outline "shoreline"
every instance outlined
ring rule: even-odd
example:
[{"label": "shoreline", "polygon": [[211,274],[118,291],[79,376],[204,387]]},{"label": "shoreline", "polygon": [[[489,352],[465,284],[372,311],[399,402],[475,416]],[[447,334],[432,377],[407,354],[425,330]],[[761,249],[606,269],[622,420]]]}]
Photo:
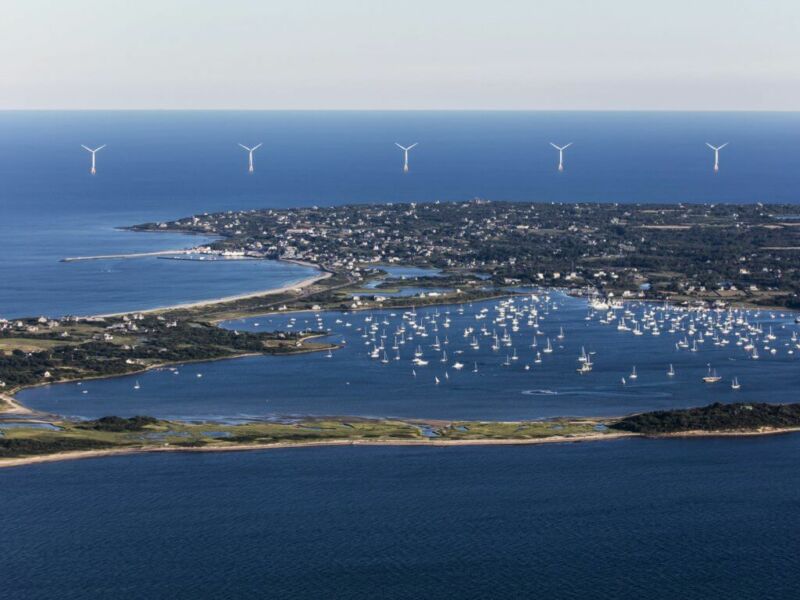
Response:
[{"label": "shoreline", "polygon": [[306,267],[315,267],[319,272],[317,274],[298,281],[284,285],[280,287],[209,299],[141,310],[135,310],[122,312],[90,315],[91,318],[106,318],[119,317],[131,314],[150,314],[205,307],[213,305],[265,296],[277,295],[295,290],[301,290],[318,282],[332,277],[333,273],[327,271],[316,265],[291,261],[282,261]]},{"label": "shoreline", "polygon": [[517,438],[501,439],[490,438],[480,439],[450,440],[424,439],[405,440],[401,439],[353,440],[344,439],[308,442],[278,442],[271,444],[239,444],[228,446],[197,447],[157,446],[149,447],[114,448],[106,449],[65,452],[53,454],[5,459],[0,459],[0,469],[47,463],[108,457],[157,453],[193,453],[242,452],[270,450],[349,446],[372,447],[418,447],[439,448],[473,446],[531,446],[553,444],[595,442],[637,438],[646,440],[663,439],[679,439],[723,437],[749,437],[788,434],[800,432],[800,427],[780,429],[766,429],[755,431],[708,431],[696,430],[671,434],[646,434],[627,432],[601,433],[584,435],[562,436],[522,439]]},{"label": "shoreline", "polygon": [[[53,415],[64,419],[64,415],[54,415],[50,413],[42,413],[28,407],[22,403],[16,398],[16,394],[31,389],[48,386],[125,377],[133,376],[155,370],[178,366],[217,362],[227,360],[232,360],[257,356],[270,356],[270,354],[261,352],[247,352],[238,354],[216,358],[204,358],[192,360],[172,361],[146,366],[138,370],[124,373],[94,376],[74,379],[65,379],[45,382],[29,385],[14,389],[11,395],[0,393],[0,400],[10,406],[6,408],[0,407],[0,418],[9,415],[24,415],[48,417]],[[307,336],[299,342],[301,346],[308,340],[318,339],[327,336],[321,334]],[[321,349],[313,349],[305,348],[292,354],[305,354],[324,351]],[[339,349],[339,345],[332,343],[332,350]]]}]

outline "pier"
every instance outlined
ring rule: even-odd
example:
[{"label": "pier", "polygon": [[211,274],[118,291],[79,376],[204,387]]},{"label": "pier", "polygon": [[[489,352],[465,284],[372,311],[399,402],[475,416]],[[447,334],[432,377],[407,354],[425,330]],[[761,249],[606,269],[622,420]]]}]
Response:
[{"label": "pier", "polygon": [[188,254],[194,252],[194,250],[180,249],[182,250],[169,250],[122,254],[100,255],[92,256],[66,257],[61,259],[60,262],[74,262],[96,260],[123,259],[131,259],[156,256],[164,256],[180,254]]}]

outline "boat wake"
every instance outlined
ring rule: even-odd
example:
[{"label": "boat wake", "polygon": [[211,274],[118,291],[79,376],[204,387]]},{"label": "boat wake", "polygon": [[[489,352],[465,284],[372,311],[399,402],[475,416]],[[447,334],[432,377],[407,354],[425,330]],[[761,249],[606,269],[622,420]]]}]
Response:
[{"label": "boat wake", "polygon": [[597,389],[589,390],[577,388],[568,388],[559,390],[545,389],[535,389],[523,390],[521,393],[528,396],[574,396],[616,398],[639,398],[643,397],[652,398],[672,398],[672,393],[641,389],[642,390],[630,389],[623,390],[615,389]]}]

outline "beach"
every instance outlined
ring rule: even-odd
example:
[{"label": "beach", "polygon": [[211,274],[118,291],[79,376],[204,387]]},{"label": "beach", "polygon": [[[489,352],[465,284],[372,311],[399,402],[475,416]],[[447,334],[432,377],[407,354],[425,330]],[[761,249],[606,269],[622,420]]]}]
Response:
[{"label": "beach", "polygon": [[427,447],[432,448],[473,447],[525,446],[611,441],[623,439],[639,438],[645,440],[703,438],[732,438],[782,435],[800,432],[800,427],[779,429],[765,428],[755,431],[705,431],[699,430],[657,435],[626,432],[579,434],[566,436],[558,435],[540,438],[530,438],[442,440],[432,439],[403,440],[399,439],[351,440],[344,439],[307,442],[278,442],[270,444],[233,444],[225,446],[189,447],[164,446],[124,448],[64,452],[45,455],[5,459],[0,459],[0,469],[46,463],[107,457],[156,453],[210,453],[245,452],[269,450],[351,446],[356,447]]},{"label": "beach", "polygon": [[[316,275],[276,288],[271,288],[264,290],[192,302],[140,310],[92,315],[95,318],[108,318],[117,317],[133,313],[146,314],[160,313],[165,311],[199,308],[222,303],[280,294],[295,290],[299,291],[321,281],[331,277],[333,273],[326,271],[321,271]],[[306,263],[302,266],[311,266]]]}]

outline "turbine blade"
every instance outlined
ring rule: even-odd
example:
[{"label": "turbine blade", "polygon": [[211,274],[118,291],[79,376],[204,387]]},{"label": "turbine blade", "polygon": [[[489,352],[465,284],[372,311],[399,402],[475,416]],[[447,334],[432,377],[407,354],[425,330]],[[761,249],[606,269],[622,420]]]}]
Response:
[{"label": "turbine blade", "polygon": [[404,150],[404,151],[408,149],[398,143],[395,143],[396,146]]},{"label": "turbine blade", "polygon": [[706,143],[707,146],[713,150],[718,150],[718,148],[716,148],[712,145],[710,143]]},{"label": "turbine blade", "polygon": [[720,150],[725,147],[730,143],[727,142],[718,147],[718,150]]},{"label": "turbine blade", "polygon": [[561,150],[564,150],[571,146],[573,143],[571,142],[562,147]]},{"label": "turbine blade", "polygon": [[555,143],[551,142],[550,141],[550,145],[556,149],[559,150],[561,150],[562,149],[558,147]]},{"label": "turbine blade", "polygon": [[81,147],[90,152],[93,152],[90,148],[84,145],[81,145]]},{"label": "turbine blade", "polygon": [[248,152],[252,150],[251,149],[244,145],[240,143],[238,145],[242,148],[248,151]]},{"label": "turbine blade", "polygon": [[413,143],[412,145],[407,148],[407,150],[411,150],[412,149],[418,145],[418,143]]},{"label": "turbine blade", "polygon": [[252,151],[254,151],[261,147],[263,144],[264,143],[260,143],[258,144],[252,148]]},{"label": "turbine blade", "polygon": [[96,149],[95,148],[95,152],[96,152],[106,147],[106,145],[104,144],[102,145]]}]

